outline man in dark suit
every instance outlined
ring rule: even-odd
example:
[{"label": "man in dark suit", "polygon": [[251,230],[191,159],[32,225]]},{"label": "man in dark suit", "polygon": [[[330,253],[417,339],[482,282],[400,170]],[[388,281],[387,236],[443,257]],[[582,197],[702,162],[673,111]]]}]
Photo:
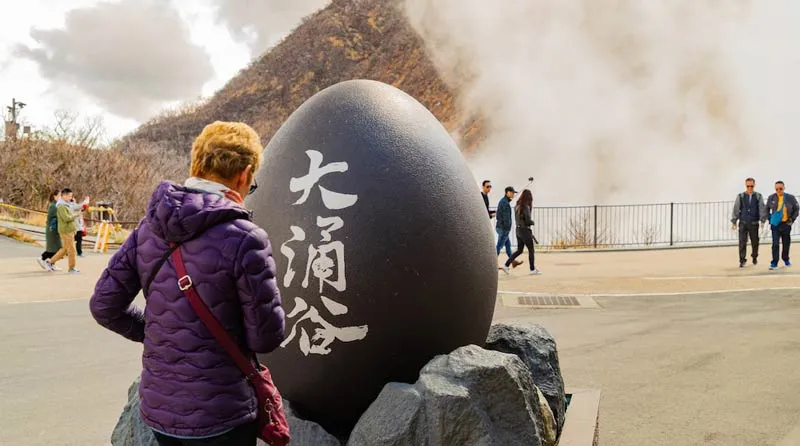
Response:
[{"label": "man in dark suit", "polygon": [[488,195],[491,191],[492,187],[490,180],[484,180],[482,183],[482,189],[481,194],[488,214],[490,219],[494,217],[496,212],[489,209],[489,200]]},{"label": "man in dark suit", "polygon": [[733,230],[737,229],[738,222],[739,240],[739,267],[743,269],[746,265],[746,246],[749,237],[751,242],[752,252],[752,258],[753,266],[757,264],[759,245],[759,222],[762,228],[767,218],[767,210],[762,195],[755,191],[755,180],[752,178],[747,178],[745,182],[746,190],[737,196],[734,205],[731,221]]}]

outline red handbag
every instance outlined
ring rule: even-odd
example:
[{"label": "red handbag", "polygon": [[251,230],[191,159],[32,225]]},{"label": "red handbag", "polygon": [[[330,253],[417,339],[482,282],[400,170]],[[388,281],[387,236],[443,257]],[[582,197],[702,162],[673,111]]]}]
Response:
[{"label": "red handbag", "polygon": [[291,439],[289,427],[282,404],[282,397],[274,384],[269,370],[256,360],[257,368],[248,360],[229,333],[225,330],[200,297],[193,285],[192,279],[187,272],[182,258],[181,249],[172,244],[173,251],[171,255],[175,269],[179,277],[178,282],[179,288],[187,297],[191,305],[201,320],[225,349],[254,389],[257,396],[258,406],[257,416],[258,430],[258,437],[269,445],[278,446],[288,445]]}]

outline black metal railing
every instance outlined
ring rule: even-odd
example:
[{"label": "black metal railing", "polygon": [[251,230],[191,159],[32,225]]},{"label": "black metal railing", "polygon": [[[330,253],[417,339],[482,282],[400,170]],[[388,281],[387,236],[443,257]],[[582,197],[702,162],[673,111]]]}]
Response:
[{"label": "black metal railing", "polygon": [[[669,203],[626,205],[608,205],[553,207],[537,207],[533,208],[534,233],[539,243],[537,248],[564,249],[637,248],[674,246],[720,245],[737,242],[739,232],[732,230],[730,221],[733,203],[729,201],[711,202]],[[768,222],[760,233],[762,240],[772,239]],[[800,235],[800,225],[796,221],[792,229],[792,235]],[[512,228],[511,241],[515,246],[516,239]]]}]

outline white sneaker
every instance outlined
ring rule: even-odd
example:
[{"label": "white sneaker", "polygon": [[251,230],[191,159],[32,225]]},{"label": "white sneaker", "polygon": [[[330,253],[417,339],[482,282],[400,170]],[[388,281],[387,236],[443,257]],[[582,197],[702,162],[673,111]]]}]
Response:
[{"label": "white sneaker", "polygon": [[52,272],[57,270],[55,266],[51,263],[48,261],[44,261],[46,269],[48,272]]},{"label": "white sneaker", "polygon": [[505,274],[509,275],[510,274],[510,270],[508,266],[504,264],[502,267],[502,269],[505,273]]},{"label": "white sneaker", "polygon": [[537,268],[533,270],[528,274],[533,275],[540,275],[543,273]]},{"label": "white sneaker", "polygon": [[81,272],[77,269],[77,268],[73,268],[68,271],[69,274],[77,274]]},{"label": "white sneaker", "polygon": [[43,270],[48,271],[47,262],[44,260],[40,258],[37,258],[36,260],[38,264]]}]

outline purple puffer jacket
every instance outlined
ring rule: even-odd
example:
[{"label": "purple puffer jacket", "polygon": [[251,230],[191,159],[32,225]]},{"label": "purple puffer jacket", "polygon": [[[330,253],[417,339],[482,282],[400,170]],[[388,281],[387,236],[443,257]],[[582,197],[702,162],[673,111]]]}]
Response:
[{"label": "purple puffer jacket", "polygon": [[154,193],[145,218],[111,259],[98,282],[90,303],[91,313],[99,324],[131,340],[143,343],[143,369],[139,390],[143,420],[152,428],[174,436],[193,437],[213,436],[256,419],[256,398],[253,390],[228,355],[198,317],[178,287],[176,274],[171,259],[158,271],[150,287],[144,311],[131,304],[157,263],[168,252],[168,242],[180,242],[187,273],[192,277],[196,290],[214,314],[245,350],[266,353],[276,348],[284,338],[284,314],[275,278],[276,268],[267,234],[253,223],[247,210],[226,198],[163,181]]}]

